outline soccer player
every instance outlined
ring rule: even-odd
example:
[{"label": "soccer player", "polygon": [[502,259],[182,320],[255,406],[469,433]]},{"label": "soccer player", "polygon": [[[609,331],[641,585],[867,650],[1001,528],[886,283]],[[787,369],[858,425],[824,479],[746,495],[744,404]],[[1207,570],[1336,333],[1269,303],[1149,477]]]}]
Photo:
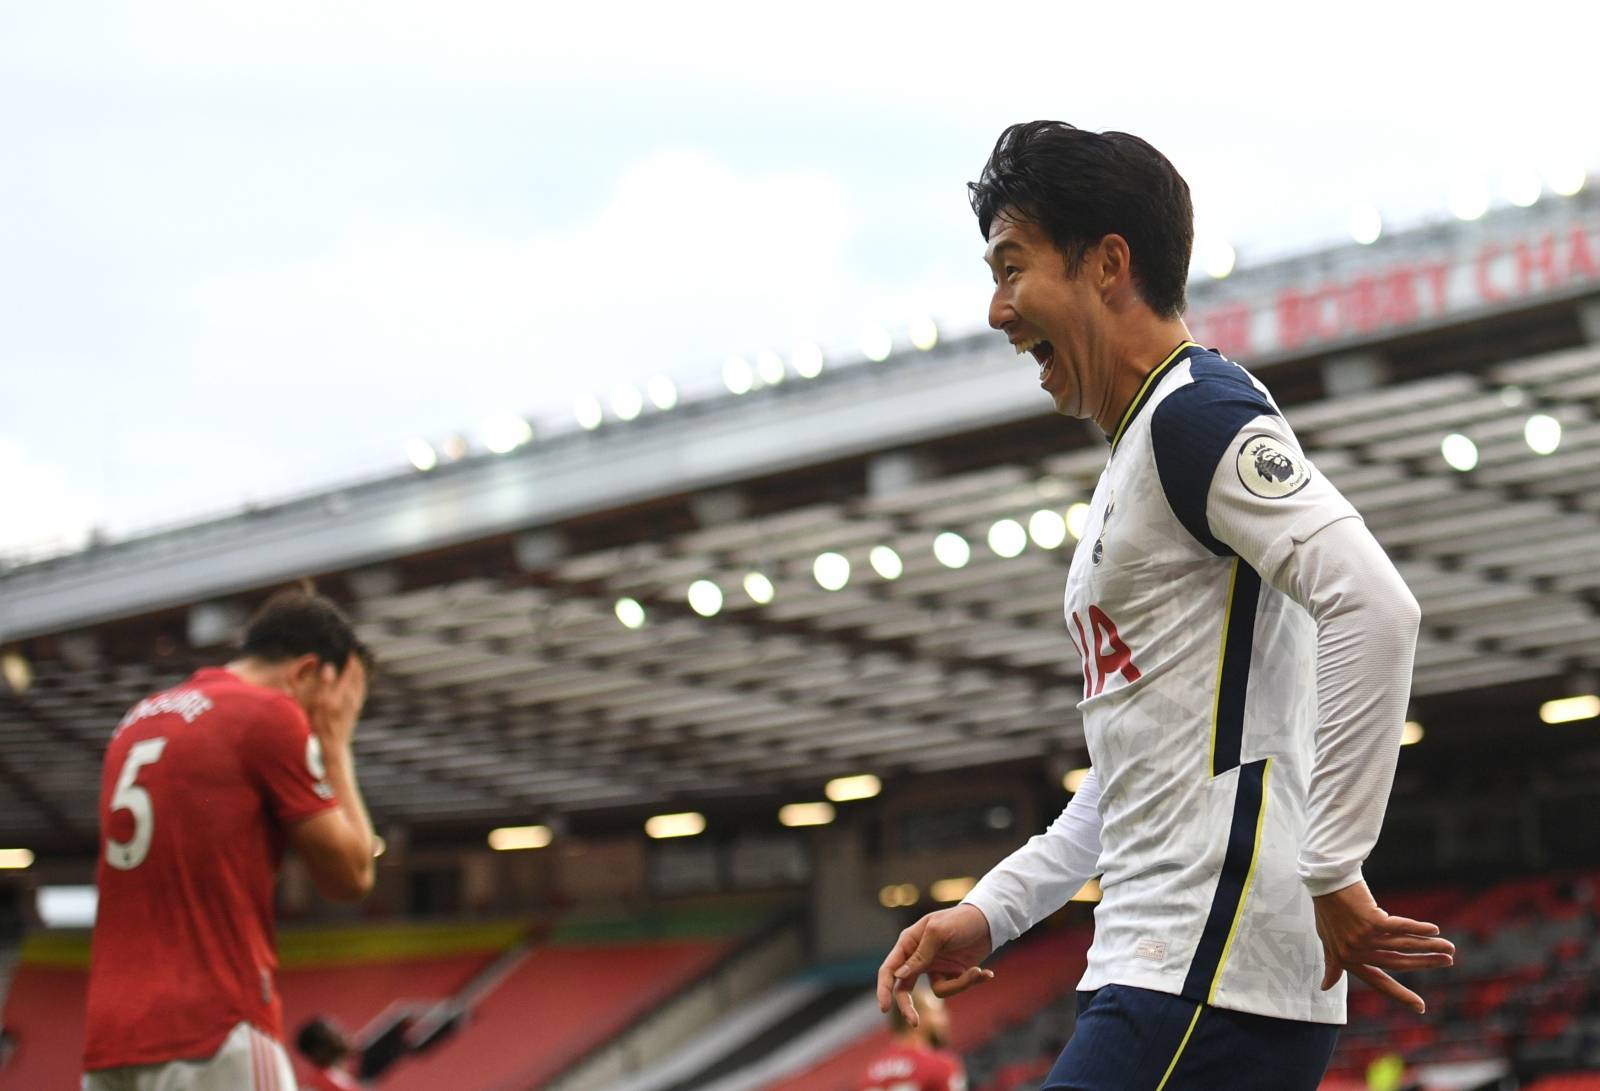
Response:
[{"label": "soccer player", "polygon": [[332,602],[303,592],[285,592],[271,598],[248,625],[240,657],[223,668],[203,669],[176,687],[139,702],[119,723],[105,754],[100,805],[99,905],[92,946],[83,1088],[90,1091],[292,1091],[296,1083],[281,1037],[272,895],[285,843],[294,846],[324,896],[355,901],[371,888],[374,873],[372,828],[355,778],[351,742],[365,697],[370,656]]},{"label": "soccer player", "polygon": [[893,1045],[869,1064],[858,1085],[859,1091],[966,1091],[967,1081],[961,1059],[946,1049],[949,1038],[949,1015],[943,1000],[924,987],[919,987],[915,999],[918,1019],[914,1024],[898,1006],[891,1006],[888,1012],[894,1036]]},{"label": "soccer player", "polygon": [[926,971],[942,996],[985,980],[980,960],[1062,905],[1089,876],[1102,874],[1095,938],[1080,986],[1078,1026],[1045,1085],[1046,1091],[1215,1088],[1295,1091],[1317,1087],[1345,1016],[1344,971],[1419,1013],[1424,1001],[1385,972],[1451,965],[1454,948],[1435,925],[1386,914],[1362,880],[1362,865],[1377,839],[1394,774],[1419,620],[1417,603],[1353,507],[1309,462],[1266,388],[1239,365],[1193,342],[1181,318],[1193,239],[1188,185],[1160,152],[1131,134],[1086,132],[1057,121],[1008,127],[971,191],[995,285],[989,323],[1038,362],[1041,385],[1061,414],[1096,421],[1110,449],[1066,583],[1065,626],[1084,663],[1083,730],[1093,769],[1056,822],[994,868],[959,906],[927,915],[904,931],[879,970],[878,1000],[916,1017],[907,989]]}]

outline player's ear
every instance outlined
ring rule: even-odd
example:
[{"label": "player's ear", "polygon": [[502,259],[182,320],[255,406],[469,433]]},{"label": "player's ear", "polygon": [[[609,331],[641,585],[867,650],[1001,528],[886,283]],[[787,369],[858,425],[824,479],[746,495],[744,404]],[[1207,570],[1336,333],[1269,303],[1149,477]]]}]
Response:
[{"label": "player's ear", "polygon": [[307,653],[291,660],[288,667],[288,675],[292,684],[299,686],[312,684],[324,675],[322,661],[313,653]]}]

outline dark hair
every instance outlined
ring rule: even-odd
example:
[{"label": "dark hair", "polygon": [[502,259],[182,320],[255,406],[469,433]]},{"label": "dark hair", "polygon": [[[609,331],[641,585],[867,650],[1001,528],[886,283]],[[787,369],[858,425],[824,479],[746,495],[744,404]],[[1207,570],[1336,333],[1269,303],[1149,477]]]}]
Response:
[{"label": "dark hair", "polygon": [[287,590],[275,594],[261,607],[248,624],[242,642],[242,653],[270,662],[280,662],[308,654],[315,654],[320,662],[332,664],[341,671],[353,652],[370,668],[373,664],[372,652],[357,637],[349,620],[333,602],[322,596],[300,590]]},{"label": "dark hair", "polygon": [[300,1027],[296,1039],[296,1048],[316,1065],[323,1067],[337,1063],[352,1051],[350,1045],[342,1032],[325,1017],[315,1016]]},{"label": "dark hair", "polygon": [[1069,272],[1075,275],[1089,248],[1111,233],[1124,237],[1130,249],[1132,277],[1141,297],[1160,316],[1173,319],[1183,313],[1193,239],[1193,208],[1188,185],[1169,160],[1146,141],[1123,132],[1093,133],[1056,120],[1012,124],[1001,134],[977,182],[968,183],[970,201],[986,240],[994,218],[1003,214],[1037,224],[1067,258]]}]

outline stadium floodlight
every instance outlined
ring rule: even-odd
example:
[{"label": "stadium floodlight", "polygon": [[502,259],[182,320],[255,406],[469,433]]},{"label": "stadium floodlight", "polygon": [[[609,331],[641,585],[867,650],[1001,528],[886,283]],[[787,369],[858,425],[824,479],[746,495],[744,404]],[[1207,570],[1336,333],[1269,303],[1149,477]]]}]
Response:
[{"label": "stadium floodlight", "polygon": [[624,597],[617,600],[614,607],[614,611],[619,621],[627,628],[631,630],[637,630],[645,624],[646,614],[641,604],[631,597]]},{"label": "stadium floodlight", "polygon": [[1539,715],[1542,722],[1553,725],[1600,717],[1600,696],[1589,694],[1558,699],[1545,702],[1540,706]]},{"label": "stadium floodlight", "polygon": [[695,836],[703,832],[706,827],[705,817],[696,811],[667,814],[655,815],[646,820],[644,828],[647,835],[654,839],[664,839]]},{"label": "stadium floodlight", "polygon": [[470,450],[466,439],[459,435],[453,435],[446,439],[442,446],[442,453],[446,459],[453,462],[463,460]]},{"label": "stadium floodlight", "polygon": [[1013,519],[1005,518],[994,523],[988,531],[987,540],[990,549],[1000,557],[1010,559],[1018,556],[1026,549],[1027,533],[1020,523]]},{"label": "stadium floodlight", "polygon": [[636,386],[630,383],[621,383],[612,388],[610,399],[612,410],[619,419],[625,421],[632,421],[641,414],[644,404],[643,396]]},{"label": "stadium floodlight", "polygon": [[879,545],[872,548],[869,554],[869,564],[881,578],[892,581],[898,579],[903,572],[903,562],[899,555],[891,546]]},{"label": "stadium floodlight", "polygon": [[0,655],[0,675],[14,694],[23,695],[31,688],[34,678],[33,669],[30,662],[20,651],[9,650]]},{"label": "stadium floodlight", "polygon": [[738,356],[729,356],[723,365],[722,376],[724,384],[729,391],[737,396],[750,392],[754,384],[754,374],[748,362]]},{"label": "stadium floodlight", "polygon": [[1526,396],[1522,389],[1513,385],[1502,388],[1499,392],[1499,399],[1506,408],[1517,408],[1524,404]]},{"label": "stadium floodlight", "polygon": [[1199,254],[1201,266],[1206,273],[1214,279],[1223,279],[1230,275],[1236,267],[1237,257],[1235,249],[1224,240],[1215,240],[1204,245]]},{"label": "stadium floodlight", "polygon": [[527,443],[533,438],[533,430],[531,424],[525,419],[514,414],[500,414],[485,422],[481,431],[481,439],[485,448],[496,454],[506,454]]},{"label": "stadium floodlight", "polygon": [[1069,899],[1074,902],[1094,904],[1102,900],[1102,890],[1098,878],[1091,878]]},{"label": "stadium floodlight", "polygon": [[873,798],[881,792],[881,781],[877,776],[870,774],[862,774],[836,778],[827,782],[824,789],[824,793],[828,800],[836,803]]},{"label": "stadium floodlight", "polygon": [[822,553],[814,560],[813,575],[819,585],[827,591],[838,591],[847,585],[850,575],[850,562],[842,555],[832,551]]},{"label": "stadium floodlight", "polygon": [[419,438],[410,440],[406,446],[406,452],[407,458],[413,468],[420,472],[427,472],[432,470],[438,465],[438,455],[431,444],[424,440]]},{"label": "stadium floodlight", "polygon": [[835,809],[831,803],[818,801],[787,804],[780,809],[778,815],[780,823],[787,827],[802,827],[827,825],[834,821],[836,814]]},{"label": "stadium floodlight", "polygon": [[1524,434],[1525,441],[1531,450],[1540,455],[1552,454],[1560,446],[1562,435],[1562,425],[1558,419],[1543,413],[1530,416],[1525,423]]},{"label": "stadium floodlight", "polygon": [[538,849],[548,846],[553,838],[553,831],[546,825],[531,825],[529,826],[496,828],[488,834],[487,843],[493,851],[512,851]]},{"label": "stadium floodlight", "polygon": [[678,402],[678,392],[675,384],[669,377],[657,375],[647,381],[647,394],[651,403],[659,410],[666,411],[675,408]]},{"label": "stadium floodlight", "polygon": [[770,385],[777,385],[783,382],[785,375],[785,369],[783,360],[777,353],[771,350],[763,350],[757,355],[756,364],[756,372],[763,384]]},{"label": "stadium floodlight", "polygon": [[946,567],[953,569],[960,569],[968,563],[971,556],[971,547],[965,538],[953,532],[946,531],[937,535],[933,542],[933,552],[937,560]]},{"label": "stadium floodlight", "polygon": [[969,876],[940,879],[930,884],[930,895],[935,902],[946,903],[958,902],[976,886],[976,878]]},{"label": "stadium floodlight", "polygon": [[758,605],[766,605],[773,601],[775,594],[775,587],[771,580],[761,572],[751,572],[746,574],[743,580],[743,587],[747,595]]},{"label": "stadium floodlight", "polygon": [[1081,540],[1087,524],[1090,509],[1087,503],[1079,501],[1074,503],[1067,508],[1065,519],[1065,527],[1075,540]]},{"label": "stadium floodlight", "polygon": [[888,331],[881,328],[875,328],[866,332],[863,336],[860,343],[860,349],[862,353],[870,362],[881,362],[888,359],[893,350],[893,340]]},{"label": "stadium floodlight", "polygon": [[1364,204],[1352,209],[1347,224],[1352,238],[1361,245],[1368,245],[1376,241],[1382,234],[1383,222],[1380,211],[1374,205]]},{"label": "stadium floodlight", "polygon": [[886,908],[902,908],[915,905],[920,897],[920,892],[914,884],[908,883],[886,885],[881,888],[879,898],[880,904]]},{"label": "stadium floodlight", "polygon": [[1537,173],[1526,171],[1514,175],[1506,180],[1503,190],[1506,198],[1512,205],[1525,208],[1530,207],[1537,203],[1542,193],[1542,183]]},{"label": "stadium floodlight", "polygon": [[804,378],[811,379],[816,378],[824,368],[824,358],[820,347],[813,343],[799,345],[792,351],[790,361],[797,374]]},{"label": "stadium floodlight", "polygon": [[1399,745],[1406,746],[1413,745],[1421,741],[1424,736],[1424,729],[1422,724],[1415,720],[1408,720],[1404,723]]},{"label": "stadium floodlight", "polygon": [[937,346],[939,339],[939,332],[937,324],[930,318],[923,317],[910,322],[908,329],[909,339],[914,348],[920,351],[928,351]]},{"label": "stadium floodlight", "polygon": [[1076,794],[1080,789],[1083,782],[1088,776],[1090,769],[1085,767],[1071,770],[1064,774],[1062,783],[1065,790],[1070,793]]},{"label": "stadium floodlight", "polygon": [[29,868],[34,862],[35,856],[31,850],[24,848],[7,848],[0,850],[0,869],[11,870],[21,870]]},{"label": "stadium floodlight", "polygon": [[1547,180],[1550,190],[1557,195],[1568,197],[1577,195],[1585,186],[1587,179],[1587,171],[1579,164],[1563,164],[1557,166],[1548,173]]},{"label": "stadium floodlight", "polygon": [[586,431],[591,431],[599,427],[603,421],[603,409],[598,399],[593,394],[586,394],[577,398],[574,404],[574,412],[577,423]]},{"label": "stadium floodlight", "polygon": [[1448,199],[1448,206],[1452,214],[1462,221],[1474,221],[1481,218],[1489,209],[1490,195],[1488,189],[1480,180],[1464,180],[1451,190]]},{"label": "stadium floodlight", "polygon": [[1065,540],[1068,528],[1067,523],[1061,514],[1052,509],[1040,509],[1030,516],[1028,524],[1029,535],[1037,546],[1044,549],[1055,549],[1062,545]]},{"label": "stadium floodlight", "polygon": [[1452,433],[1445,436],[1441,442],[1441,456],[1448,465],[1460,472],[1468,472],[1477,466],[1479,455],[1477,446],[1470,438],[1458,433]]},{"label": "stadium floodlight", "polygon": [[708,618],[713,617],[721,611],[724,599],[721,589],[715,582],[707,579],[700,579],[693,582],[688,589],[687,600],[691,608],[700,616]]}]

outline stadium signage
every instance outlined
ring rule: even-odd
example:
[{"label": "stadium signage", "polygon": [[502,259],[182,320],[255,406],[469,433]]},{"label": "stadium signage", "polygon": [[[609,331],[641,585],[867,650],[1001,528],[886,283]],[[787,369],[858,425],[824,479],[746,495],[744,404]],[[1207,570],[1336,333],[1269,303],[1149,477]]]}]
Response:
[{"label": "stadium signage", "polygon": [[1580,221],[1504,237],[1478,239],[1451,252],[1416,256],[1364,268],[1345,269],[1334,275],[1288,283],[1273,293],[1251,293],[1251,298],[1198,308],[1188,319],[1198,341],[1242,358],[1293,352],[1436,323],[1440,321],[1600,286],[1600,223]]}]

